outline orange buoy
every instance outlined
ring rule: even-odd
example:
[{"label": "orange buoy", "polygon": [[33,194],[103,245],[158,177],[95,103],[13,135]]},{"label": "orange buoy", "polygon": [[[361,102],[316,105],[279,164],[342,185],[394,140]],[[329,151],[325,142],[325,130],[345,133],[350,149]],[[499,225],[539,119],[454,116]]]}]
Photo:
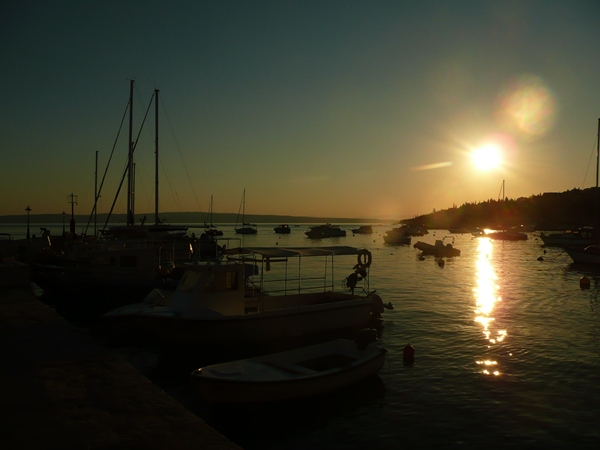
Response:
[{"label": "orange buoy", "polygon": [[580,278],[580,288],[585,289],[589,289],[590,287],[590,280],[588,277],[584,276]]}]

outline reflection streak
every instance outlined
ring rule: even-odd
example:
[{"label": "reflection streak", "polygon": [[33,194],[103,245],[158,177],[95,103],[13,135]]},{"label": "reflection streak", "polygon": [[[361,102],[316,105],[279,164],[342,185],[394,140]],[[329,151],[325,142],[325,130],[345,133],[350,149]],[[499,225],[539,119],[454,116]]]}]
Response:
[{"label": "reflection streak", "polygon": [[[495,320],[491,315],[497,302],[501,301],[501,297],[497,295],[498,287],[496,280],[497,278],[490,260],[490,256],[492,251],[492,246],[490,238],[478,238],[478,257],[476,265],[476,288],[474,288],[474,293],[476,301],[475,317],[475,321],[481,324],[483,328],[482,332],[489,344],[488,349],[494,344],[502,342],[507,335],[506,330],[497,330],[496,335],[492,335],[491,326]],[[486,360],[482,361],[476,361],[478,365],[483,365],[484,367],[481,373],[488,375],[498,375],[501,373],[497,370],[491,371],[490,369],[498,364],[497,361]]]}]

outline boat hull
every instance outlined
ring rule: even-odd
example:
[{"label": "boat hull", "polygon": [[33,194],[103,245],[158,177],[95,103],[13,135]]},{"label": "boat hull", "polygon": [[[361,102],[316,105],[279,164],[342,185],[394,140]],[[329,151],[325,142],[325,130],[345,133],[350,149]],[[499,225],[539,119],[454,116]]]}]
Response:
[{"label": "boat hull", "polygon": [[194,385],[204,399],[210,403],[241,403],[282,401],[319,395],[352,385],[377,373],[385,364],[386,350],[381,348],[373,347],[358,349],[354,342],[341,339],[339,340],[271,355],[209,366],[192,372],[192,380]]},{"label": "boat hull", "polygon": [[565,250],[571,258],[575,263],[600,265],[600,249],[595,249],[593,250],[588,247],[584,248],[565,248]]},{"label": "boat hull", "polygon": [[358,330],[369,326],[373,304],[370,298],[365,299],[347,300],[331,303],[280,309],[272,311],[231,316],[212,315],[207,317],[178,315],[172,312],[159,309],[155,312],[145,311],[129,316],[132,329],[153,335],[169,343],[205,347],[254,346],[258,345],[267,346],[274,343],[283,345],[288,342],[298,342],[315,337],[323,336],[338,332]]}]

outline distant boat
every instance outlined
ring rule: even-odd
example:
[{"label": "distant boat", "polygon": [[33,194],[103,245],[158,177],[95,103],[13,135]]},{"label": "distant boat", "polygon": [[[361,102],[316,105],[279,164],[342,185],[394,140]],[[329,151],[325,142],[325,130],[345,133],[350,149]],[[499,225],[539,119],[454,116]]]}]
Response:
[{"label": "distant boat", "polygon": [[371,225],[364,225],[357,228],[351,230],[353,234],[371,234],[373,233],[373,229]]},{"label": "distant boat", "polygon": [[339,225],[331,225],[330,223],[326,223],[328,224],[311,227],[312,228],[304,233],[310,238],[313,239],[317,239],[335,237],[342,237],[346,236],[346,231],[341,229]]},{"label": "distant boat", "polygon": [[209,219],[210,225],[205,225],[206,229],[205,234],[209,236],[222,236],[223,232],[222,231],[217,229],[213,224],[213,195],[211,195],[211,200],[209,210]]},{"label": "distant boat", "polygon": [[238,216],[236,220],[235,232],[238,234],[257,234],[257,224],[245,223],[245,189],[244,189],[241,203],[240,207],[241,211],[242,219],[241,227],[239,229],[237,225],[239,217],[240,213],[238,210]]},{"label": "distant boat", "polygon": [[597,230],[591,227],[582,227],[575,230],[570,230],[560,233],[549,233],[551,234],[540,233],[540,237],[546,246],[557,246],[561,247],[566,246],[588,246],[596,243],[600,243],[600,235]]},{"label": "distant boat", "polygon": [[291,230],[288,224],[282,224],[275,227],[274,228],[275,233],[280,234],[290,234]]},{"label": "distant boat", "polygon": [[411,242],[411,236],[406,233],[406,227],[397,227],[399,228],[394,228],[386,232],[383,237],[385,243],[389,245],[409,245]]},{"label": "distant boat", "polygon": [[278,401],[302,398],[327,393],[351,385],[376,374],[384,365],[387,351],[377,346],[360,346],[352,340],[344,339],[337,339],[331,341],[266,355],[216,364],[197,369],[191,375],[193,384],[208,403],[244,403]]},{"label": "distant boat", "polygon": [[498,240],[507,240],[512,241],[527,240],[528,238],[527,234],[520,232],[512,230],[502,230],[504,231],[499,231],[488,233],[483,235],[483,237],[487,237],[491,239]]},{"label": "distant boat", "polygon": [[432,255],[438,258],[447,257],[451,257],[460,256],[461,252],[459,249],[454,248],[452,244],[444,244],[444,240],[436,240],[434,245],[420,241],[414,244],[414,248],[420,249],[423,255]]}]

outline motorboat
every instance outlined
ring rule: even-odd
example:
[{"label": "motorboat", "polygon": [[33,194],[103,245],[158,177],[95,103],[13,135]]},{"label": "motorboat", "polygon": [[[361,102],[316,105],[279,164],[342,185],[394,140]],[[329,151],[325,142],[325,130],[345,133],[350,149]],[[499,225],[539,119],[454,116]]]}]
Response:
[{"label": "motorboat", "polygon": [[411,241],[411,236],[405,233],[405,227],[398,227],[387,231],[383,236],[384,242],[389,245],[410,245]]},{"label": "motorboat", "polygon": [[312,227],[307,231],[305,233],[309,238],[313,239],[317,239],[335,237],[342,237],[346,236],[346,230],[341,229],[339,225],[333,225],[329,223]]},{"label": "motorboat", "polygon": [[400,228],[405,235],[412,236],[423,236],[429,233],[426,227],[422,226],[403,224],[401,224]]},{"label": "motorboat", "polygon": [[288,224],[282,224],[275,227],[274,228],[275,233],[280,234],[290,234],[291,230]]},{"label": "motorboat", "polygon": [[432,255],[438,258],[460,256],[461,251],[453,247],[451,243],[444,244],[444,240],[436,240],[434,245],[425,242],[419,241],[412,246],[416,248],[422,252],[422,255]]},{"label": "motorboat", "polygon": [[528,238],[527,234],[522,232],[511,230],[503,230],[501,231],[496,231],[488,233],[483,235],[483,237],[487,237],[491,239],[498,240],[507,240],[512,241],[527,240]]},{"label": "motorboat", "polygon": [[[371,254],[368,250],[345,246],[325,247],[278,247],[228,248],[222,258],[210,262],[188,264],[175,292],[156,288],[143,301],[118,308],[104,315],[104,319],[138,332],[150,334],[171,343],[212,347],[238,347],[301,340],[328,334],[365,328],[386,309],[394,309],[392,304],[384,305],[382,300],[370,286]],[[350,273],[345,277],[338,277],[336,266],[340,259],[348,262]]]},{"label": "motorboat", "polygon": [[193,371],[191,375],[192,383],[205,401],[212,404],[231,403],[269,402],[295,399],[319,395],[352,385],[374,375],[384,366],[387,350],[374,345],[358,345],[355,341],[347,339],[337,339],[322,343],[256,357],[225,362],[206,366]]},{"label": "motorboat", "polygon": [[589,264],[600,264],[600,245],[594,244],[583,248],[581,247],[565,247],[565,250],[574,262],[574,263]]},{"label": "motorboat", "polygon": [[561,247],[566,246],[583,246],[583,247],[595,244],[600,242],[600,237],[596,229],[592,227],[581,227],[575,230],[570,230],[560,233],[554,233],[546,234],[541,231],[540,236],[545,246],[557,246]]},{"label": "motorboat", "polygon": [[357,228],[351,229],[352,233],[355,234],[371,234],[373,233],[373,229],[371,225],[362,225],[364,226],[360,226]]}]

